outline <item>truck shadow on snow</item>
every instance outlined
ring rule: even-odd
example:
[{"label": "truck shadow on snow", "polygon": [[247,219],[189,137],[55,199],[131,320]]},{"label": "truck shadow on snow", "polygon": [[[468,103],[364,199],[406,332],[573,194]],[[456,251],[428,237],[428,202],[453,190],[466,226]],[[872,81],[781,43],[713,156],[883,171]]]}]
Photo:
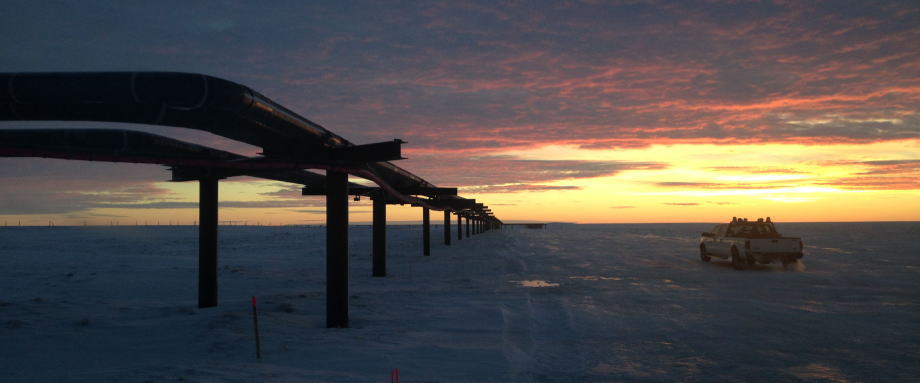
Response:
[{"label": "truck shadow on snow", "polygon": [[734,269],[730,261],[726,261],[714,259],[709,262],[700,262],[706,267],[713,267],[739,273],[748,272],[806,272],[806,265],[800,260],[800,261],[785,267],[783,265],[774,263],[768,264],[763,264],[745,265],[743,269],[739,270]]}]

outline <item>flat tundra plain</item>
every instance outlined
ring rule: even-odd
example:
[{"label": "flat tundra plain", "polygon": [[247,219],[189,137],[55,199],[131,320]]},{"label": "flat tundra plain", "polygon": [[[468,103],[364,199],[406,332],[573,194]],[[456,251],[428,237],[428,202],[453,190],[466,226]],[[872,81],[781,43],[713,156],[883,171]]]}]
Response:
[{"label": "flat tundra plain", "polygon": [[[394,368],[405,382],[629,382],[716,381],[891,382],[916,381],[920,366],[920,222],[897,223],[777,223],[781,234],[802,237],[806,245],[802,266],[788,272],[774,263],[736,272],[727,261],[701,262],[697,250],[699,235],[713,224],[550,225],[544,230],[516,228],[487,232],[443,246],[441,227],[432,227],[432,256],[422,257],[420,225],[388,226],[388,276],[371,278],[370,226],[350,227],[350,329],[325,329],[325,228],[317,226],[257,227],[220,227],[218,308],[197,309],[197,228],[185,226],[110,227],[0,227],[0,368],[9,382],[257,382],[386,382]],[[256,360],[250,297],[258,298],[263,359]]]}]

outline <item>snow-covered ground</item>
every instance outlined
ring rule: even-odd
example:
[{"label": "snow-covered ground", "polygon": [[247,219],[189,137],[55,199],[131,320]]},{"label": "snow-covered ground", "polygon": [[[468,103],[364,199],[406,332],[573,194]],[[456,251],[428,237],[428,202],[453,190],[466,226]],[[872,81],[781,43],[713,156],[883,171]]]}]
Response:
[{"label": "snow-covered ground", "polygon": [[[19,382],[225,382],[386,382],[396,367],[403,382],[754,381],[916,381],[920,368],[920,223],[779,223],[780,232],[806,239],[805,268],[786,272],[777,264],[737,272],[726,262],[702,263],[697,255],[697,237],[709,224],[589,225],[551,224],[545,231],[520,228],[490,232],[446,246],[438,244],[442,231],[433,227],[433,256],[422,257],[420,226],[390,226],[388,233],[388,278],[371,278],[369,226],[351,228],[350,329],[324,329],[324,229],[320,227],[220,227],[220,306],[197,310],[197,230],[193,227],[114,227],[0,228],[0,381]],[[263,360],[256,361],[249,299],[254,295],[259,299]]]}]

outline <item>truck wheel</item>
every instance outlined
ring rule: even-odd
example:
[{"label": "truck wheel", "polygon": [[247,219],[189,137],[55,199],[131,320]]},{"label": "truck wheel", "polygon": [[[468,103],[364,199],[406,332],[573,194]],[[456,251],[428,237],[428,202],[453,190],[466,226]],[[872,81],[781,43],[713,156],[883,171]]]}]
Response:
[{"label": "truck wheel", "polygon": [[711,259],[711,257],[707,255],[706,249],[705,245],[701,244],[700,247],[700,257],[703,262],[709,262]]},{"label": "truck wheel", "polygon": [[731,263],[734,269],[738,270],[742,270],[744,266],[743,262],[740,257],[737,249],[733,247],[731,250]]}]

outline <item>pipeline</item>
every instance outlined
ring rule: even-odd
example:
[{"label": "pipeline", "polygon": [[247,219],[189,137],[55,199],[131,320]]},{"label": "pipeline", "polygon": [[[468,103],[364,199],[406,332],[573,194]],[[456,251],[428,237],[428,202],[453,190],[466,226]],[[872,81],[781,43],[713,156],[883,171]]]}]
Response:
[{"label": "pipeline", "polygon": [[331,164],[323,160],[328,149],[355,145],[316,123],[296,114],[246,86],[208,75],[171,72],[92,72],[86,73],[0,73],[0,83],[6,83],[6,92],[0,91],[0,120],[44,120],[121,122],[170,126],[201,130],[263,148],[266,161],[257,164],[253,161],[239,167],[263,168],[282,167],[279,163],[287,163],[289,167],[303,167],[344,171],[371,180],[400,201],[428,206],[423,199],[404,195],[398,189],[412,187],[429,188],[435,186],[414,174],[387,161],[366,163],[359,166],[352,164]]}]

